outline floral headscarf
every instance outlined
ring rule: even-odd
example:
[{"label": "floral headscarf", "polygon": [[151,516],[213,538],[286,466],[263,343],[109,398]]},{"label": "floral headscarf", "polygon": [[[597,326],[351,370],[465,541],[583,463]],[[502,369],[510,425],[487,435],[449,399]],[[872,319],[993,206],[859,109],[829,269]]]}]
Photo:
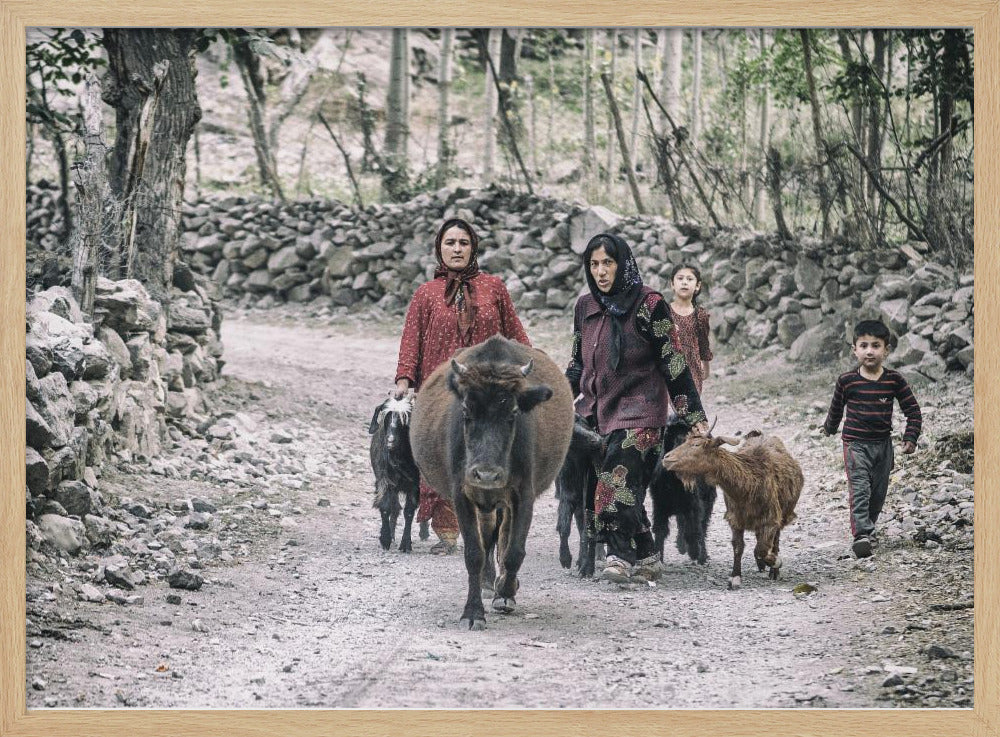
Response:
[{"label": "floral headscarf", "polygon": [[[641,294],[642,282],[635,259],[628,244],[619,236],[608,233],[603,233],[592,238],[583,254],[583,260],[588,287],[592,295],[606,313],[612,317],[612,344],[610,354],[610,366],[617,372],[623,350],[623,338],[621,322],[630,311]],[[590,269],[590,257],[600,247],[617,263],[616,275],[609,292],[605,293],[598,288]]]}]

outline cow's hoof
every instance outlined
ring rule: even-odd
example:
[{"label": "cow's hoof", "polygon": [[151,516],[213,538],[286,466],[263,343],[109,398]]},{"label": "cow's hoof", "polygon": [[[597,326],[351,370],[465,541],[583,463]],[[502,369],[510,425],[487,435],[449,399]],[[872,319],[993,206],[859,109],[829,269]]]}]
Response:
[{"label": "cow's hoof", "polygon": [[514,612],[516,608],[516,603],[514,598],[510,597],[502,597],[498,596],[493,599],[492,603],[492,607],[494,611],[505,614],[509,614]]},{"label": "cow's hoof", "polygon": [[741,588],[741,576],[734,576],[729,580],[728,587],[729,590],[737,590]]},{"label": "cow's hoof", "polygon": [[471,631],[482,631],[487,629],[485,619],[481,618],[471,618],[469,620],[468,629]]}]

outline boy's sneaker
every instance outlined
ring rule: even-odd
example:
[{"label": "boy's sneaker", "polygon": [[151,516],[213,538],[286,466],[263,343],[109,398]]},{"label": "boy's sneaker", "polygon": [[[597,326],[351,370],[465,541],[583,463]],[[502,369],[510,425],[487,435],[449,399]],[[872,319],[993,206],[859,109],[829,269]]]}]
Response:
[{"label": "boy's sneaker", "polygon": [[872,546],[868,537],[864,535],[860,535],[854,539],[852,547],[853,552],[857,558],[866,558],[872,556]]},{"label": "boy's sneaker", "polygon": [[627,583],[631,581],[633,569],[633,566],[626,561],[614,555],[607,555],[605,566],[600,575],[600,579],[620,583]]},{"label": "boy's sneaker", "polygon": [[658,580],[664,571],[658,554],[654,554],[637,562],[632,574],[632,578],[650,582]]}]

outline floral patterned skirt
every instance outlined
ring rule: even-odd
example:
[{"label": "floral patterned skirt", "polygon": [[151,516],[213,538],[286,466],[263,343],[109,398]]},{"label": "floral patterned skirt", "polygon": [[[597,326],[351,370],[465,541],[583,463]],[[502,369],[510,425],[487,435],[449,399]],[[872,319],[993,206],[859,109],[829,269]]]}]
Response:
[{"label": "floral patterned skirt", "polygon": [[594,516],[592,520],[592,531],[597,541],[608,544],[608,552],[632,563],[651,554],[653,545],[649,519],[644,504],[646,488],[651,478],[662,447],[662,428],[638,428],[612,431],[606,438],[606,450],[598,474],[594,497]]}]

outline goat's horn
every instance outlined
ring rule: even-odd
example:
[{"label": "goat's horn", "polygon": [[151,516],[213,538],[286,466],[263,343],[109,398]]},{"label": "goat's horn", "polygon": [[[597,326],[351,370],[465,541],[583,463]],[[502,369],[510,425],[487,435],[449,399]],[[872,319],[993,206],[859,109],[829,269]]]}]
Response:
[{"label": "goat's horn", "polygon": [[714,428],[718,420],[718,416],[716,416],[713,420],[708,430],[708,435],[711,435],[712,431]]},{"label": "goat's horn", "polygon": [[522,376],[527,376],[531,372],[533,365],[533,359],[529,359],[529,361],[523,366],[520,369]]},{"label": "goat's horn", "polygon": [[452,369],[461,377],[466,375],[468,368],[454,359],[451,360]]}]

